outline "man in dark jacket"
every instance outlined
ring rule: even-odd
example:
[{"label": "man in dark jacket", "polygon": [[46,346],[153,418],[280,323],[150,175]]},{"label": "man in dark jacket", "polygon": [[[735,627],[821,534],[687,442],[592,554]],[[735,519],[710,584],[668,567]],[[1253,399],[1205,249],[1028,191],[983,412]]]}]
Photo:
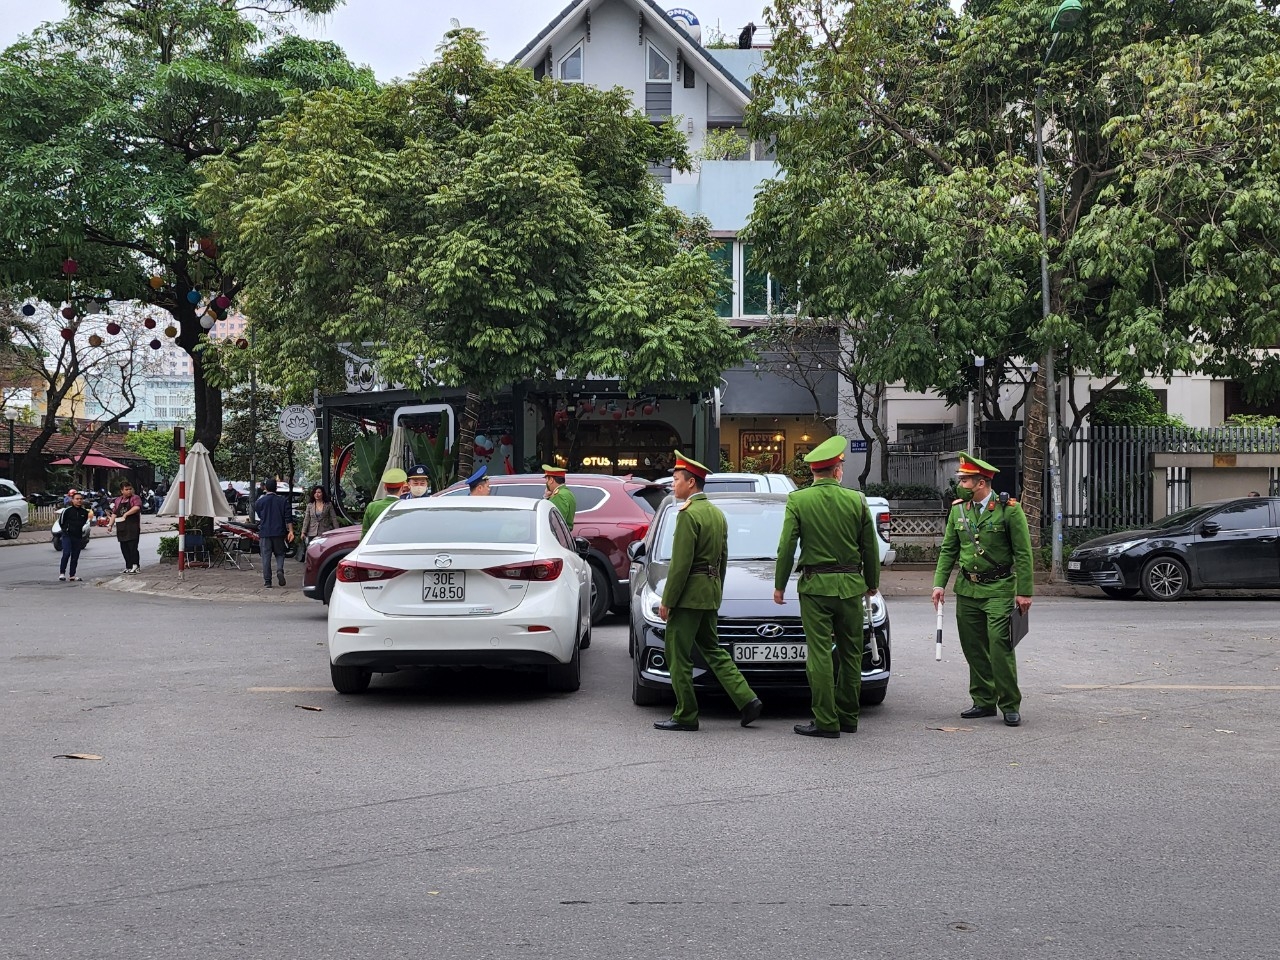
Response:
[{"label": "man in dark jacket", "polygon": [[291,506],[288,499],[277,495],[277,482],[270,478],[264,485],[265,491],[255,503],[254,508],[259,524],[260,547],[265,588],[271,588],[271,556],[276,555],[277,579],[280,586],[286,586],[284,567],[286,543],[292,541],[294,536]]},{"label": "man in dark jacket", "polygon": [[78,558],[85,542],[84,533],[89,524],[89,511],[84,507],[82,494],[76,491],[71,491],[69,504],[61,510],[58,522],[60,527],[62,551],[59,580],[79,581],[77,574]]}]

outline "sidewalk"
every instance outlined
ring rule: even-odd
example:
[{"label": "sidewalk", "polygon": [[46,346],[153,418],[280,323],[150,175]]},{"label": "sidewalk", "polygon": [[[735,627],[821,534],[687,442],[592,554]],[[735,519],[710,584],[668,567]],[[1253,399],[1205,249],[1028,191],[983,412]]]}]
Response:
[{"label": "sidewalk", "polygon": [[[141,534],[152,533],[177,534],[177,520],[173,517],[160,517],[150,514],[143,514],[140,523]],[[21,534],[16,540],[0,539],[0,549],[11,546],[36,543],[51,544],[51,533],[49,528],[31,528],[24,526]],[[104,527],[93,526],[91,530],[91,539],[107,538],[112,540],[116,539],[114,531],[110,531]]]}]

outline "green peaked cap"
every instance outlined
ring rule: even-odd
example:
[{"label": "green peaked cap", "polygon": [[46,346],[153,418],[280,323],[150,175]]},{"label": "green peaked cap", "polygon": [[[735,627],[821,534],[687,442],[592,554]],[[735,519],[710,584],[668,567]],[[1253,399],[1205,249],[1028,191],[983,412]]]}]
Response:
[{"label": "green peaked cap", "polygon": [[958,455],[960,462],[957,471],[957,476],[983,476],[990,479],[1000,470],[982,460],[963,452]]},{"label": "green peaked cap", "polygon": [[813,465],[822,465],[843,459],[848,445],[845,436],[836,435],[819,444],[803,458],[806,463]]}]

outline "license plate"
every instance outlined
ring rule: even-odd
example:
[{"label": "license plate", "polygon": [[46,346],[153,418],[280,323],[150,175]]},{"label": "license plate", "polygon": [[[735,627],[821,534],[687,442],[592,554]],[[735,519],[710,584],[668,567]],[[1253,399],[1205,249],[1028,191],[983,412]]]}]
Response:
[{"label": "license plate", "polygon": [[1067,566],[1067,570],[1077,570],[1081,569],[1081,561],[1068,561]]},{"label": "license plate", "polygon": [[802,643],[760,643],[754,644],[734,643],[733,648],[733,658],[736,662],[751,663],[794,662],[804,662],[807,657],[807,645]]},{"label": "license plate", "polygon": [[424,576],[423,602],[465,601],[465,571],[425,571]]}]

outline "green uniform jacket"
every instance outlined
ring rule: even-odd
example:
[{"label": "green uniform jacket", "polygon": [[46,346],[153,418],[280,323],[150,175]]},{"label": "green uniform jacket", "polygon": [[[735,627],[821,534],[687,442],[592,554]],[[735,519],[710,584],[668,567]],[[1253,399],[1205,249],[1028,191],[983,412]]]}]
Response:
[{"label": "green uniform jacket", "polygon": [[399,501],[399,497],[392,497],[388,496],[372,502],[367,505],[363,515],[361,539],[365,536],[376,519],[390,506]]},{"label": "green uniform jacket", "polygon": [[1033,595],[1033,559],[1027,520],[1021,505],[1013,500],[1002,506],[997,495],[992,495],[984,509],[968,510],[965,501],[955,501],[951,508],[935,572],[934,587],[945,588],[957,559],[962,569],[979,575],[1002,566],[1011,566],[1013,575],[990,583],[974,583],[958,575],[955,587],[956,595],[983,599],[1015,595],[1029,597]]},{"label": "green uniform jacket", "polygon": [[[718,609],[721,601],[727,561],[727,521],[721,510],[710,502],[702,492],[693,495],[678,508],[671,560],[661,600],[662,605],[671,608],[700,609]],[[708,569],[718,571],[714,578],[706,573]]]},{"label": "green uniform jacket", "polygon": [[572,529],[576,512],[576,498],[566,485],[561,484],[549,498],[552,504],[556,506],[568,526]]},{"label": "green uniform jacket", "polygon": [[862,568],[860,573],[820,573],[799,578],[798,593],[850,599],[878,587],[880,571],[878,543],[870,512],[864,497],[856,491],[842,486],[833,478],[820,478],[809,487],[789,493],[775,571],[775,590],[784,590],[793,568],[797,542],[800,546],[799,566],[835,564]]}]

